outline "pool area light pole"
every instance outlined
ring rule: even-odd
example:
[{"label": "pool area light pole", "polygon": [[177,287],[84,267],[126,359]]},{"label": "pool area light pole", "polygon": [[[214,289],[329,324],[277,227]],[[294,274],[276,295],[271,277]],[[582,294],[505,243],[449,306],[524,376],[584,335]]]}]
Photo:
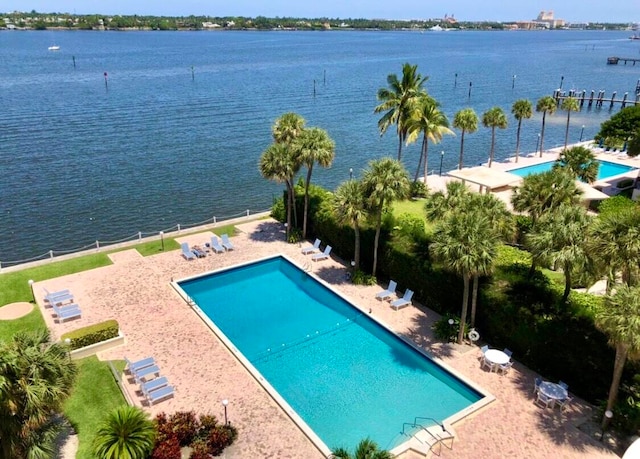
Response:
[{"label": "pool area light pole", "polygon": [[228,425],[227,408],[229,402],[228,399],[223,399],[221,402],[224,408],[225,425]]},{"label": "pool area light pole", "polygon": [[35,294],[33,288],[34,280],[30,279],[28,280],[28,284],[32,294],[32,298],[34,303],[36,302],[35,298]]},{"label": "pool area light pole", "polygon": [[[439,176],[442,176],[442,169],[443,163],[444,151],[441,151],[440,165],[439,172]],[[425,178],[425,184],[426,182],[426,176]]]},{"label": "pool area light pole", "polygon": [[165,232],[161,231],[159,233],[161,240],[161,249],[164,253],[165,246],[164,248],[164,233]]},{"label": "pool area light pole", "polygon": [[349,168],[350,181],[351,180],[353,179],[353,168]]},{"label": "pool area light pole", "polygon": [[537,143],[535,152],[538,153],[540,142],[541,137],[541,133],[538,133],[537,136]]},{"label": "pool area light pole", "polygon": [[585,129],[585,125],[582,125],[581,130],[580,137],[579,141],[582,142],[584,130]]}]

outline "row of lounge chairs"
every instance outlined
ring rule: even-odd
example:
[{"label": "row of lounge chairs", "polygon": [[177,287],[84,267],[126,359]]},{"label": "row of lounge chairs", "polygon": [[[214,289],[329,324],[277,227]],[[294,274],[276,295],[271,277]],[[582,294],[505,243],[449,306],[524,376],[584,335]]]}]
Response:
[{"label": "row of lounge chairs", "polygon": [[328,259],[331,253],[332,247],[328,245],[325,247],[324,251],[320,252],[321,240],[316,238],[314,244],[306,247],[302,248],[301,252],[305,255],[313,254],[312,257],[312,261],[318,261]]},{"label": "row of lounge chairs", "polygon": [[394,280],[390,280],[388,288],[376,294],[376,298],[380,300],[385,300],[390,301],[390,305],[393,309],[398,310],[412,304],[412,299],[414,292],[409,289],[406,290],[403,296],[396,299],[392,300],[393,296],[396,296],[396,292],[397,284]]},{"label": "row of lounge chairs", "polygon": [[140,391],[145,398],[148,404],[152,405],[162,400],[172,397],[174,394],[174,388],[170,386],[166,377],[160,375],[160,370],[153,357],[149,357],[133,362],[130,361],[125,357],[126,364],[125,371],[131,375],[136,383],[140,385]]},{"label": "row of lounge chairs", "polygon": [[181,248],[182,256],[189,261],[197,258],[202,258],[207,256],[207,248],[212,252],[218,253],[222,253],[226,251],[230,251],[235,249],[234,245],[231,242],[227,234],[223,234],[220,242],[216,236],[212,236],[210,243],[206,243],[204,248],[197,245],[190,248],[187,242],[181,243]]},{"label": "row of lounge chairs", "polygon": [[53,311],[54,321],[58,321],[60,323],[70,319],[80,318],[82,313],[80,307],[74,301],[74,297],[68,289],[53,292],[49,292],[46,288],[44,290],[45,294],[44,299],[46,308],[47,305],[51,307]]}]

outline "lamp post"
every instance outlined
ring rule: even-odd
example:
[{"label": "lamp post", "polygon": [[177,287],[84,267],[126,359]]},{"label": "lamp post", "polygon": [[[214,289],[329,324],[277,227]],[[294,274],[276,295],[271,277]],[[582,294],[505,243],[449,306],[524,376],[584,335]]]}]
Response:
[{"label": "lamp post", "polygon": [[562,89],[564,78],[564,76],[561,76],[560,84],[559,88]]},{"label": "lamp post", "polygon": [[535,152],[538,153],[540,142],[541,137],[541,133],[538,133],[537,136],[537,143]]},{"label": "lamp post", "polygon": [[228,425],[227,408],[229,402],[228,399],[223,399],[221,402],[224,408],[225,425]]},{"label": "lamp post", "polygon": [[164,251],[164,233],[165,232],[161,231],[159,233],[161,240],[161,250]]},{"label": "lamp post", "polygon": [[583,136],[585,125],[582,125],[581,130],[580,137],[579,141],[582,142]]},{"label": "lamp post", "polygon": [[600,441],[603,441],[604,437],[604,434],[607,427],[613,417],[613,412],[610,410],[606,410],[604,414],[604,418],[602,422],[601,429],[601,434]]},{"label": "lamp post", "polygon": [[70,351],[71,353],[70,345],[71,347],[71,340],[70,338],[66,338],[64,341],[66,346],[67,354],[69,360],[71,360]]},{"label": "lamp post", "polygon": [[[441,151],[440,167],[439,170],[439,176],[442,176],[442,169],[443,163],[444,151]],[[426,176],[425,178],[425,183],[426,181]]]},{"label": "lamp post", "polygon": [[29,278],[28,283],[29,287],[31,291],[32,295],[33,302],[35,303],[35,296],[33,288],[34,280],[30,279]]},{"label": "lamp post", "polygon": [[354,179],[353,178],[353,168],[349,168],[350,180]]}]

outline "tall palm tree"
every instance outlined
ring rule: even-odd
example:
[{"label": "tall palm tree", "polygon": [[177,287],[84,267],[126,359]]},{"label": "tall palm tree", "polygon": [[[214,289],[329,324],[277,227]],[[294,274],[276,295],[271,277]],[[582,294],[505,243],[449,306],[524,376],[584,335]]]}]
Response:
[{"label": "tall palm tree", "polygon": [[532,116],[532,104],[529,100],[525,99],[520,99],[513,103],[511,111],[515,118],[518,122],[517,133],[516,152],[515,161],[517,163],[519,158],[520,140],[521,127],[523,119],[530,119]]},{"label": "tall palm tree", "polygon": [[401,163],[391,158],[383,158],[369,162],[369,169],[365,171],[362,181],[363,185],[363,193],[367,197],[369,208],[376,220],[376,232],[374,240],[374,255],[373,260],[372,275],[375,276],[377,265],[377,256],[380,233],[382,222],[382,215],[385,206],[396,200],[400,200],[406,198],[409,193],[409,180],[407,172]]},{"label": "tall palm tree", "polygon": [[283,143],[274,143],[265,150],[260,158],[259,167],[262,176],[269,180],[275,181],[278,183],[285,183],[287,191],[287,223],[286,230],[287,240],[289,240],[292,222],[292,211],[295,207],[294,184],[294,178],[299,168],[299,163],[295,161],[294,152],[290,145]]},{"label": "tall palm tree", "polygon": [[490,154],[488,167],[491,167],[493,160],[494,155],[495,139],[495,128],[506,129],[508,125],[508,121],[506,116],[504,112],[501,108],[496,106],[490,109],[483,114],[482,119],[482,123],[484,127],[491,128],[492,132],[492,137]]},{"label": "tall palm tree", "polygon": [[382,136],[390,126],[395,124],[398,137],[398,161],[401,161],[402,151],[402,145],[405,139],[407,130],[406,123],[410,115],[408,108],[411,99],[417,96],[422,90],[423,85],[427,81],[428,77],[423,77],[417,71],[417,65],[413,65],[405,63],[402,69],[402,78],[400,81],[395,73],[387,75],[387,87],[378,89],[377,98],[381,103],[373,109],[375,113],[386,112],[378,122],[378,126]]},{"label": "tall palm tree", "polygon": [[277,119],[272,127],[272,133],[274,142],[288,144],[294,141],[303,131],[306,123],[303,117],[295,113],[290,112],[282,115]]},{"label": "tall palm tree", "polygon": [[571,148],[563,150],[560,154],[557,166],[560,167],[565,167],[573,172],[574,175],[581,180],[590,184],[596,181],[598,176],[599,164],[592,150],[582,146],[576,146]]},{"label": "tall palm tree", "polygon": [[463,165],[464,139],[466,133],[473,133],[477,131],[478,125],[478,116],[472,108],[466,108],[457,112],[454,117],[453,126],[455,128],[461,130],[461,142],[458,169],[462,169]]},{"label": "tall palm tree", "polygon": [[[609,342],[616,350],[612,380],[607,401],[606,410],[612,410],[617,398],[618,391],[623,371],[627,358],[637,358],[640,354],[640,287],[636,286],[632,287],[622,285],[617,287],[614,295],[606,295],[605,300],[605,306],[596,311],[595,320],[596,325],[609,336]],[[602,429],[606,428],[609,421],[605,414],[602,421]]]},{"label": "tall palm tree", "polygon": [[415,98],[412,107],[412,113],[408,123],[408,135],[406,141],[408,145],[416,140],[421,131],[423,135],[422,144],[421,155],[414,179],[414,182],[418,180],[421,162],[424,161],[424,176],[425,184],[427,183],[428,165],[428,142],[430,141],[434,144],[439,144],[444,135],[454,135],[454,133],[449,127],[449,123],[446,116],[440,110],[437,101],[424,92]]},{"label": "tall palm tree", "polygon": [[55,343],[50,343],[48,330],[42,329],[33,332],[18,331],[8,342],[0,341],[0,457],[8,458],[48,459],[55,453],[54,440],[59,431],[59,424],[54,421],[53,414],[60,411],[64,402],[71,392],[77,369],[73,361],[69,359],[67,346]]},{"label": "tall palm tree", "polygon": [[577,112],[580,110],[579,102],[576,98],[572,97],[568,97],[562,100],[560,109],[567,111],[567,118],[565,134],[565,140],[564,149],[567,149],[568,143],[569,132],[570,120],[570,115],[572,111]]},{"label": "tall palm tree", "polygon": [[337,448],[332,453],[332,458],[339,459],[391,459],[393,456],[387,450],[381,450],[377,444],[368,438],[360,442],[357,447],[354,455],[344,448]]},{"label": "tall palm tree", "polygon": [[450,212],[462,208],[471,198],[471,192],[462,181],[451,181],[446,184],[446,193],[439,191],[429,194],[426,199],[425,206],[425,211],[427,219],[434,223],[443,218]]},{"label": "tall palm tree", "polygon": [[154,423],[142,409],[134,406],[124,405],[117,408],[107,415],[97,432],[94,442],[94,455],[102,459],[147,459],[154,446],[156,431]]},{"label": "tall palm tree", "polygon": [[293,142],[295,161],[307,167],[307,173],[305,182],[304,207],[302,238],[306,238],[308,214],[309,196],[309,189],[313,168],[315,163],[325,168],[330,167],[333,161],[335,154],[335,144],[326,131],[319,128],[316,127],[308,129],[304,129]]},{"label": "tall palm tree", "polygon": [[536,108],[536,112],[542,112],[542,126],[540,136],[540,158],[544,150],[543,145],[544,141],[544,137],[546,118],[547,113],[552,114],[556,112],[557,104],[554,98],[550,96],[544,96],[537,101]]},{"label": "tall palm tree", "polygon": [[339,224],[349,224],[354,230],[355,236],[354,259],[355,264],[354,267],[357,271],[360,266],[360,223],[367,216],[366,207],[366,200],[363,193],[362,184],[356,180],[349,180],[341,184],[336,190],[334,194],[333,205],[333,211]]}]

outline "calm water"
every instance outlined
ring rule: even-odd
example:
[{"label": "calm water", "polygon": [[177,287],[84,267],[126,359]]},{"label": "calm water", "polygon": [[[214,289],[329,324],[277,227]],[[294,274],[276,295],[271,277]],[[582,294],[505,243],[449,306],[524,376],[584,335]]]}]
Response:
[{"label": "calm water", "polygon": [[[607,161],[597,160],[599,164],[597,180],[602,180],[622,174],[634,169],[634,167]],[[555,163],[555,161],[550,161],[529,166],[508,170],[512,173],[522,177],[526,177],[530,175],[550,171]]]},{"label": "calm water", "polygon": [[[290,110],[302,114],[310,125],[325,128],[336,141],[336,158],[332,169],[313,172],[316,182],[332,188],[348,177],[350,166],[358,176],[369,160],[396,153],[396,140],[391,131],[381,139],[377,130],[376,90],[386,84],[387,73],[400,73],[402,62],[418,63],[421,73],[431,76],[426,87],[440,102],[449,119],[460,109],[471,105],[479,114],[497,104],[507,112],[518,97],[534,101],[558,87],[564,75],[563,88],[633,92],[638,77],[637,66],[606,66],[607,55],[637,56],[639,44],[628,39],[628,33],[595,31],[418,33],[404,32],[221,32],[0,32],[0,262],[15,261],[48,251],[74,248],[99,240],[108,242],[141,232],[157,232],[179,223],[185,224],[234,215],[247,209],[265,211],[282,188],[261,178],[257,166],[260,153],[271,143],[270,126],[279,115]],[[572,114],[571,140],[577,141],[583,124],[585,138],[592,137],[609,114],[607,108]],[[465,164],[472,165],[487,160],[491,131],[482,128],[465,139]],[[459,141],[456,136],[430,149],[430,169],[439,168],[440,151],[444,151],[444,170],[456,167]],[[550,147],[564,142],[564,115],[560,114],[549,118],[544,146]],[[515,142],[515,122],[497,134],[497,160],[509,156]],[[522,150],[534,151],[541,120],[536,116],[522,128]],[[419,145],[408,147],[404,158],[409,171],[415,170]],[[52,43],[62,47],[57,53],[46,50]],[[108,88],[102,74],[108,72]],[[473,83],[469,100],[469,82]]]},{"label": "calm water", "polygon": [[321,438],[331,448],[353,445],[368,436],[387,449],[408,439],[399,435],[404,422],[412,422],[416,416],[431,417],[441,421],[482,398],[478,393],[365,316],[341,298],[283,259],[276,258],[181,283],[182,288]]}]

